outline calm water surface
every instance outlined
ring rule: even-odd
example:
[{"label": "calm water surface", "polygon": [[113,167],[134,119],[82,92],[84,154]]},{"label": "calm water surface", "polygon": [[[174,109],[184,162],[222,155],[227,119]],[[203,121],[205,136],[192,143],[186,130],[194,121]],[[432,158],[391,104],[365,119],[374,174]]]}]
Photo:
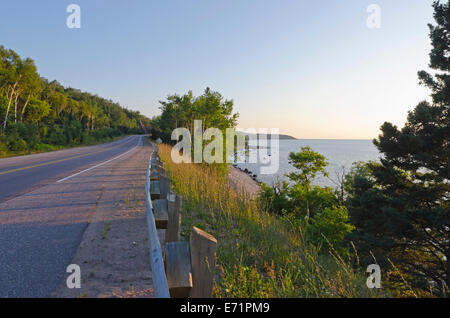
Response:
[{"label": "calm water surface", "polygon": [[[371,140],[279,140],[279,153],[280,163],[278,172],[270,175],[260,175],[260,168],[261,164],[254,164],[246,163],[238,164],[239,167],[248,169],[258,175],[258,179],[266,184],[271,185],[279,181],[286,179],[285,175],[295,170],[288,164],[288,157],[290,152],[299,152],[301,147],[310,146],[314,151],[318,152],[326,157],[329,163],[327,170],[329,174],[329,178],[318,176],[314,183],[323,186],[330,186],[335,187],[334,183],[328,178],[336,179],[336,175],[344,166],[348,171],[354,162],[361,161],[379,161],[380,154],[377,149],[373,144]],[[268,153],[272,153],[270,159],[279,154],[273,149],[268,149]]]}]

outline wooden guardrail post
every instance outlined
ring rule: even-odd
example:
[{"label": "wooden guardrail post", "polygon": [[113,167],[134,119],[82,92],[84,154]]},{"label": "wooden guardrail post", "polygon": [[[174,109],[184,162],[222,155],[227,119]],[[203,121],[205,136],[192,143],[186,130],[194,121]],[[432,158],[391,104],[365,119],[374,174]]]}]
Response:
[{"label": "wooden guardrail post", "polygon": [[186,242],[172,242],[167,244],[166,243],[165,256],[165,267],[170,295],[173,298],[188,298],[193,285],[190,256],[189,244]]},{"label": "wooden guardrail post", "polygon": [[158,199],[155,199],[153,203],[154,207],[155,220],[157,229],[168,229],[168,195],[170,191],[170,179],[164,176],[160,176],[159,181],[154,181],[159,183],[159,189],[160,191]]},{"label": "wooden guardrail post", "polygon": [[176,242],[180,240],[180,227],[181,219],[182,197],[175,194],[169,194],[168,201],[168,226],[167,230],[165,234],[165,242],[167,243],[172,242]]},{"label": "wooden guardrail post", "polygon": [[193,227],[190,237],[190,241],[191,261],[192,271],[193,287],[190,293],[190,298],[211,298],[212,296],[215,267],[215,262],[217,246],[217,241],[213,236],[202,230],[195,227]]},{"label": "wooden guardrail post", "polygon": [[167,177],[163,175],[160,175],[159,179],[160,191],[161,199],[167,199],[170,189],[170,179]]},{"label": "wooden guardrail post", "polygon": [[[153,285],[156,297],[193,298],[212,298],[216,262],[217,240],[211,235],[200,229],[193,227],[191,233],[189,242],[180,242],[182,197],[170,192],[170,179],[165,176],[165,170],[161,165],[161,161],[154,150],[151,157],[147,171],[146,190],[146,201],[147,219],[149,231],[151,260],[151,264],[154,275]],[[165,238],[166,243],[163,257],[156,229],[166,229]]]},{"label": "wooden guardrail post", "polygon": [[[150,192],[151,200],[155,200],[160,199],[161,195],[160,185],[159,181],[155,180],[154,181],[150,181]],[[150,180],[150,177],[149,178]]]},{"label": "wooden guardrail post", "polygon": [[150,177],[150,181],[155,181],[159,180],[159,178],[160,174],[156,171],[152,170],[154,171],[151,171]]},{"label": "wooden guardrail post", "polygon": [[158,165],[157,164],[154,168],[154,170],[158,172],[161,175],[166,175],[166,170],[162,167]]}]

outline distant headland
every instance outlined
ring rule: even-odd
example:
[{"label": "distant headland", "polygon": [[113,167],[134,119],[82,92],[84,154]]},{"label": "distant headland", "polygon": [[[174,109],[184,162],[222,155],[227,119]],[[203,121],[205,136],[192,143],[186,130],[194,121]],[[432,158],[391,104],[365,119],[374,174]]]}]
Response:
[{"label": "distant headland", "polygon": [[[292,136],[283,134],[279,134],[277,139],[282,140],[296,140],[298,139]],[[237,133],[243,134],[249,136],[255,136],[259,138],[260,137],[258,136],[262,134],[253,134],[243,132],[239,132]],[[273,135],[267,134],[266,137],[267,139],[271,139],[271,136]]]}]

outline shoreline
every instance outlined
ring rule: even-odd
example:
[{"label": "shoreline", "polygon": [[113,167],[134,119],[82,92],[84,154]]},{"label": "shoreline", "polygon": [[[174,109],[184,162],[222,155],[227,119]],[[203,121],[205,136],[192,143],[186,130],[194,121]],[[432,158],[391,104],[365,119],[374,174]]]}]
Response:
[{"label": "shoreline", "polygon": [[232,187],[237,191],[241,191],[246,193],[254,197],[258,194],[261,188],[258,182],[256,181],[249,175],[243,171],[231,165],[228,175],[228,179]]}]

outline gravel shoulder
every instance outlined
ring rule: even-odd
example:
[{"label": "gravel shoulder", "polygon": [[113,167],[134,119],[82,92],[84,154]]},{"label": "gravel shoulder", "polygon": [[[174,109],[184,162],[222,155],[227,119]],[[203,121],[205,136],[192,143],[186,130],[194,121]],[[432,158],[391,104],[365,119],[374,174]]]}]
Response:
[{"label": "gravel shoulder", "polygon": [[54,296],[64,298],[86,297],[91,298],[130,298],[137,297],[142,298],[153,297],[147,233],[147,227],[144,201],[145,177],[148,160],[152,147],[146,142],[139,150],[123,159],[97,171],[93,177],[102,178],[102,188],[99,194],[95,209],[92,214],[79,246],[71,262],[80,266],[82,279],[81,289],[67,289],[65,278],[57,288]]}]

